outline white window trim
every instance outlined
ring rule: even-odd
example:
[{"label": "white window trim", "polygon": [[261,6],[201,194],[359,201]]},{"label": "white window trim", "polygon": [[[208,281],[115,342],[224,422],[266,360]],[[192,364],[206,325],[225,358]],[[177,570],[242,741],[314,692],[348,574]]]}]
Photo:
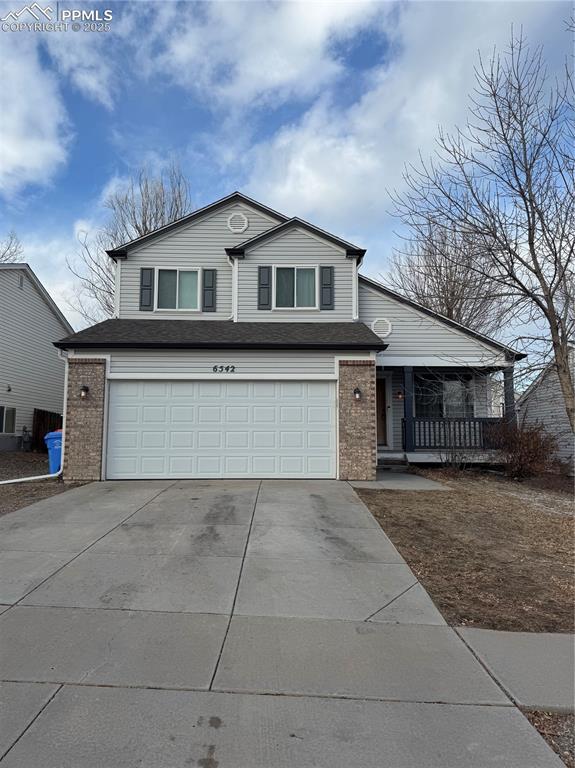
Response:
[{"label": "white window trim", "polygon": [[16,408],[13,406],[9,406],[1,404],[0,403],[0,407],[3,408],[2,418],[0,424],[0,434],[2,435],[13,436],[17,434],[16,431],[12,432],[5,432],[6,414],[6,410],[14,410],[14,424],[16,427]]},{"label": "white window trim", "polygon": [[[166,266],[155,267],[154,304],[154,312],[161,313],[202,313],[201,302],[201,290],[203,282],[203,268],[199,267],[194,269],[182,268]],[[159,279],[159,271],[177,271],[176,302],[178,297],[179,277],[179,272],[196,272],[198,276],[197,287],[197,301],[198,309],[180,308],[158,308]]]},{"label": "white window trim", "polygon": [[[319,265],[299,264],[273,264],[273,270],[272,293],[272,311],[276,311],[280,312],[285,311],[292,312],[319,311]],[[278,269],[313,269],[315,272],[315,306],[297,307],[280,307],[276,306],[276,273]],[[294,272],[294,305],[296,300],[297,278]]]}]

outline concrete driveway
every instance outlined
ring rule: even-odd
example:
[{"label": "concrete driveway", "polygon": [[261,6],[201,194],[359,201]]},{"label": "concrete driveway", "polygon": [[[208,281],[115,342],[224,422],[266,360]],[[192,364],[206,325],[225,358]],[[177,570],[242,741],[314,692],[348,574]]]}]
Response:
[{"label": "concrete driveway", "polygon": [[431,768],[544,768],[562,765],[455,632],[446,626],[423,588],[348,484],[334,481],[161,481],[94,483],[51,498],[0,519],[0,675],[0,753],[4,768],[290,768],[294,767]]}]

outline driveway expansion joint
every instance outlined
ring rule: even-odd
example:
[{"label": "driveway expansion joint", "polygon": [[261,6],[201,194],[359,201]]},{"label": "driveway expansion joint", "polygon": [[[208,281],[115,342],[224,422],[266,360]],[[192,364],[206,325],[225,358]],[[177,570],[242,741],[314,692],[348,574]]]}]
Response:
[{"label": "driveway expansion joint", "polygon": [[363,620],[364,622],[368,622],[371,618],[388,607],[393,603],[412,589],[420,582],[416,581],[394,597],[389,601],[375,611],[371,613],[368,617]]},{"label": "driveway expansion joint", "polygon": [[[55,698],[65,685],[61,683],[51,683],[57,686],[56,690],[51,694],[41,707],[35,714],[27,725],[7,749],[0,756],[0,762],[2,762],[9,753],[23,737],[42,713]],[[21,681],[1,681],[4,682],[23,682]]]},{"label": "driveway expansion joint", "polygon": [[229,618],[213,673],[208,689],[211,691],[216,677],[231,624],[238,595],[242,575],[255,516],[257,505],[263,480],[260,480],[255,497],[247,535],[244,547],[242,558],[231,608]]},{"label": "driveway expansion joint", "polygon": [[455,634],[478,662],[487,674],[498,687],[504,695],[508,697],[514,706],[519,709],[519,704],[507,689],[499,681],[472,647],[468,644],[458,630],[458,627],[453,627]]},{"label": "driveway expansion joint", "polygon": [[23,595],[6,610],[1,615],[7,614],[14,606],[18,605],[30,595],[57,574],[88,551],[92,547],[110,533],[118,528],[133,516],[143,509],[169,488],[173,486],[176,481],[162,489],[156,494],[145,502],[142,506],[137,509],[117,524],[113,526],[101,536],[94,540],[80,552],[76,554],[68,561],[61,566]]}]

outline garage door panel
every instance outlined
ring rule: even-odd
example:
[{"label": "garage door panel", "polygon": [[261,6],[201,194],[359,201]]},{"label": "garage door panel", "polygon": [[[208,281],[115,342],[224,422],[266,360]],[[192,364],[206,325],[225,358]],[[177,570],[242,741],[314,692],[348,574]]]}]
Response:
[{"label": "garage door panel", "polygon": [[163,431],[154,431],[156,432],[144,431],[141,436],[141,447],[145,449],[147,448],[156,449],[165,449],[167,446],[167,433]]},{"label": "garage door panel", "polygon": [[170,431],[170,449],[193,449],[195,446],[195,433],[191,431],[179,432],[181,431]]},{"label": "garage door panel", "polygon": [[196,407],[189,405],[173,405],[170,407],[171,421],[172,424],[186,424],[191,425],[195,424],[197,419],[196,414]]},{"label": "garage door panel", "polygon": [[107,478],[114,479],[165,477],[183,478],[188,477],[336,477],[335,409],[335,386],[333,382],[262,382],[236,381],[214,382],[129,382],[113,381],[110,386],[107,463]]}]

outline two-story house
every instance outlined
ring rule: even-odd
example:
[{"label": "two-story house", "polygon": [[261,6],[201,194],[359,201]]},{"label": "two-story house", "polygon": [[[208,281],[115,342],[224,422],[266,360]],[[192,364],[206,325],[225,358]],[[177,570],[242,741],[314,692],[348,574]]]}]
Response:
[{"label": "two-story house", "polygon": [[504,371],[509,415],[513,410],[513,361],[520,356],[511,349],[417,305],[358,273],[366,251],[299,218],[289,218],[237,192],[147,235],[108,252],[116,266],[116,317],[58,341],[55,345],[67,351],[68,381],[65,422],[64,477],[69,479],[180,478],[374,478],[378,459],[438,460],[442,449],[455,440],[479,458],[486,456],[485,424],[492,422],[490,376],[495,371]]},{"label": "two-story house", "polygon": [[37,442],[37,447],[42,447],[43,434],[58,423],[59,416],[63,414],[65,363],[53,345],[54,339],[74,331],[28,264],[22,263],[0,263],[0,320],[2,328],[0,332],[0,451],[17,450],[21,445],[24,428]]}]

